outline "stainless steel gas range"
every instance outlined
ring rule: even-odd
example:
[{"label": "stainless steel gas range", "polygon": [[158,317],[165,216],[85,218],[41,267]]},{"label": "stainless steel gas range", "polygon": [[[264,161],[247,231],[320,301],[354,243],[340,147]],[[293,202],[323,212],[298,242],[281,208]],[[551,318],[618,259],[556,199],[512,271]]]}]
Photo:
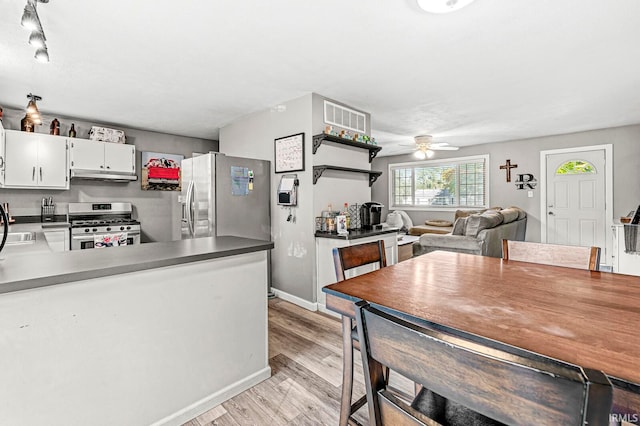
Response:
[{"label": "stainless steel gas range", "polygon": [[69,203],[68,219],[71,224],[71,250],[91,249],[100,246],[140,244],[141,227],[140,222],[132,218],[132,204],[127,202],[102,202],[100,203]]}]

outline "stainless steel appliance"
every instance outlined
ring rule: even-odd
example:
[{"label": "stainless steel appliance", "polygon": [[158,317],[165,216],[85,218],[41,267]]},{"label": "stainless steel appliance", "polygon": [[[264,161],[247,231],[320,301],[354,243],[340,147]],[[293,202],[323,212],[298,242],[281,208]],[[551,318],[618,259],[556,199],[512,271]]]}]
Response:
[{"label": "stainless steel appliance", "polygon": [[132,204],[127,202],[101,202],[99,203],[69,203],[68,219],[71,224],[71,250],[92,249],[96,240],[104,236],[126,232],[127,236],[127,245],[140,244],[141,223],[132,218]]},{"label": "stainless steel appliance", "polygon": [[182,221],[182,238],[186,239],[207,236],[220,236],[229,235],[271,241],[270,212],[270,161],[227,156],[219,153],[209,153],[183,160],[181,165],[183,214]]},{"label": "stainless steel appliance", "polygon": [[[183,160],[181,164],[182,188],[182,225],[181,230],[183,239],[195,238],[207,236],[223,236],[227,235],[271,241],[270,196],[271,192],[270,179],[270,161],[227,156],[219,153],[210,153]],[[268,252],[268,286],[271,286],[270,252]]]},{"label": "stainless steel appliance", "polygon": [[365,202],[361,207],[360,212],[361,220],[361,224],[363,229],[372,229],[380,226],[381,222],[381,216],[383,205],[379,203],[375,202]]}]

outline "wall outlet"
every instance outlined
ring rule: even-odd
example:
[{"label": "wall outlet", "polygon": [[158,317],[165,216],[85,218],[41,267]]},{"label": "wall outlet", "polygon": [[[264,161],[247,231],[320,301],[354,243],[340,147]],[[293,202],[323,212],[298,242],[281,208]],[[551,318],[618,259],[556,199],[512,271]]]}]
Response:
[{"label": "wall outlet", "polygon": [[530,190],[527,192],[527,196],[530,198],[533,198],[534,194],[532,190]]}]

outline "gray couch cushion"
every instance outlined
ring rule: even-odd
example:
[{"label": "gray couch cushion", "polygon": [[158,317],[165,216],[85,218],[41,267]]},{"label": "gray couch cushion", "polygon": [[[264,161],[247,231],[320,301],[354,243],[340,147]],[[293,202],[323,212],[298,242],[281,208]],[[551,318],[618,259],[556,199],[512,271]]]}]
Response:
[{"label": "gray couch cushion", "polygon": [[493,210],[488,210],[481,214],[475,214],[468,217],[466,221],[465,236],[472,237],[476,237],[480,231],[496,227],[502,223],[504,218],[500,212]]},{"label": "gray couch cushion", "polygon": [[518,215],[518,220],[521,220],[527,217],[527,212],[522,209],[518,207],[513,206],[509,208],[512,208],[517,209],[519,214]]},{"label": "gray couch cushion", "polygon": [[442,250],[465,253],[476,254],[481,255],[484,241],[471,237],[459,235],[454,235],[448,234],[444,235],[436,234],[423,234],[420,238],[420,244],[423,248],[423,253],[438,250]]},{"label": "gray couch cushion", "polygon": [[500,211],[500,212],[503,216],[503,223],[507,224],[519,219],[518,218],[521,210],[517,208],[513,207],[509,207]]},{"label": "gray couch cushion", "polygon": [[461,217],[457,219],[456,220],[454,224],[451,233],[453,235],[464,235],[465,231],[466,222],[467,218],[465,217]]}]

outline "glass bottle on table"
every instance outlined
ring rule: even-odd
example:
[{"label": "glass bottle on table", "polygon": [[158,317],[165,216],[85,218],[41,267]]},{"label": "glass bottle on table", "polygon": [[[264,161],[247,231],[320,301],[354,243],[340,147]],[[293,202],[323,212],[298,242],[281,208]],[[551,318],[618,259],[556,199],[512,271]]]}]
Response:
[{"label": "glass bottle on table", "polygon": [[343,211],[341,214],[345,216],[346,220],[346,228],[348,231],[351,227],[351,218],[348,209],[348,203],[345,202]]}]

